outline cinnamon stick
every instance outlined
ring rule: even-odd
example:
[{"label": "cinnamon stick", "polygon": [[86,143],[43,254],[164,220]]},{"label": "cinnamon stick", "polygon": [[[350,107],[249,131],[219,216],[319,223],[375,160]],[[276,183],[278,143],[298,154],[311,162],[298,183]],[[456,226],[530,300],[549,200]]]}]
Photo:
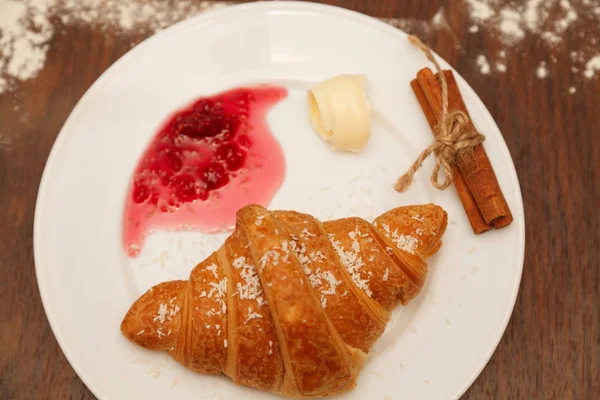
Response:
[{"label": "cinnamon stick", "polygon": [[[499,185],[497,179],[485,150],[481,144],[471,149],[467,149],[457,152],[456,163],[467,186],[486,224],[499,228],[506,226],[512,222],[513,218]],[[417,81],[423,92],[434,115],[439,122],[442,109],[442,89],[438,79],[428,67],[418,72]],[[461,111],[467,115],[469,115],[453,75],[452,71],[443,71],[448,87],[448,112],[455,111]],[[469,117],[469,124],[473,127]]]},{"label": "cinnamon stick", "polygon": [[[477,205],[463,178],[459,168],[455,164],[452,167],[452,176],[455,188],[471,225],[472,229],[475,234],[479,234],[490,230],[491,226],[485,222]],[[411,86],[429,124],[433,133],[435,127],[439,122],[437,117],[431,108],[423,90],[416,79],[411,82]]]},{"label": "cinnamon stick", "polygon": [[[482,144],[473,149],[473,157],[466,157],[459,153],[458,162],[462,172],[465,168],[470,171],[474,171],[473,179],[469,180],[471,186],[469,186],[473,193],[478,193],[485,198],[487,192],[496,196],[490,198],[486,198],[485,202],[481,201],[487,205],[490,211],[490,218],[495,228],[501,228],[510,224],[513,220],[512,214],[500,187],[486,152]],[[451,70],[445,70],[443,72],[447,82],[448,90],[448,98],[452,100],[449,104],[449,109],[462,111],[468,116],[470,121],[472,121],[460,92],[454,76]],[[482,185],[471,188],[473,184],[477,185],[479,182],[488,186]],[[486,208],[480,206],[483,215]],[[494,218],[493,215],[499,215]]]}]

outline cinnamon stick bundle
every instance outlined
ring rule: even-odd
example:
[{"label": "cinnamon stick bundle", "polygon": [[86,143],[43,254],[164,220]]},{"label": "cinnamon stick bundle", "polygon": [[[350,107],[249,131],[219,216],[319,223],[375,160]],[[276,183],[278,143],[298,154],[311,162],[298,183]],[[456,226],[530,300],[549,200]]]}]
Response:
[{"label": "cinnamon stick bundle", "polygon": [[[475,201],[464,180],[458,167],[455,163],[452,167],[452,177],[457,193],[464,208],[474,233],[479,234],[492,229],[491,225],[487,224],[484,220]],[[438,122],[438,118],[431,108],[425,94],[416,79],[411,82],[411,86],[430,126],[433,133]]]},{"label": "cinnamon stick bundle", "polygon": [[[452,177],[459,197],[475,234],[479,234],[493,228],[501,228],[510,224],[513,218],[499,185],[497,179],[483,145],[479,144],[475,147],[458,151],[452,169]],[[442,88],[439,73],[435,76],[429,68],[424,68],[418,72],[416,79],[411,82],[411,86],[431,127],[433,132],[442,119]],[[474,128],[452,71],[442,71],[447,84],[448,112],[459,111],[463,112],[469,119],[470,128]]]}]

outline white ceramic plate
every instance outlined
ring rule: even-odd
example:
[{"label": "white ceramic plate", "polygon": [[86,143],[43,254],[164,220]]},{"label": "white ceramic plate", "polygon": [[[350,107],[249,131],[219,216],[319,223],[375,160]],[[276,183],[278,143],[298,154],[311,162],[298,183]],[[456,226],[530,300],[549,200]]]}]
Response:
[{"label": "white ceramic plate", "polygon": [[[480,372],[497,346],[511,314],[520,281],[524,251],[524,215],[519,185],[511,157],[496,124],[473,90],[459,77],[458,82],[475,123],[487,137],[485,145],[516,221],[508,228],[474,237],[454,190],[438,191],[428,181],[433,162],[427,161],[410,191],[401,195],[392,190],[393,183],[431,139],[430,131],[408,82],[427,62],[421,52],[408,44],[405,34],[372,18],[342,9],[312,4],[271,2],[231,7],[192,18],[152,37],[120,59],[93,85],[73,111],[58,138],[47,163],[40,188],[35,219],[35,260],[40,292],[53,331],[70,363],[93,393],[101,399],[265,399],[273,396],[235,385],[223,377],[202,376],[186,370],[162,353],[150,352],[131,344],[120,335],[119,324],[130,304],[150,286],[163,280],[186,279],[192,267],[220,245],[224,236],[199,233],[157,233],[149,239],[140,258],[128,259],[121,246],[121,223],[125,194],[133,168],[152,135],[168,114],[196,97],[253,82],[279,83],[289,88],[289,96],[268,113],[268,121],[286,156],[287,177],[270,207],[301,210],[323,219],[350,216],[371,219],[390,208],[404,204],[434,202],[447,209],[450,221],[441,251],[430,260],[430,273],[422,293],[407,307],[397,310],[360,376],[357,389],[343,397],[349,399],[458,399]],[[312,132],[308,119],[305,92],[313,83],[340,73],[365,73],[368,78],[370,97],[375,113],[372,137],[363,153],[357,154],[335,153]]]}]

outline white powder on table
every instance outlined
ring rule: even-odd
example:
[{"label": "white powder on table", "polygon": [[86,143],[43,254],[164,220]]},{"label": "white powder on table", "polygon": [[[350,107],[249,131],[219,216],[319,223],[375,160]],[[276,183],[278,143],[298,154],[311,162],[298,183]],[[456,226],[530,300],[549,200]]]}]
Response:
[{"label": "white powder on table", "polygon": [[584,76],[589,79],[593,77],[597,71],[600,71],[600,54],[598,54],[588,60],[585,67]]},{"label": "white powder on table", "polygon": [[381,18],[381,20],[407,33],[416,35],[420,37],[424,40],[432,33],[444,30],[456,39],[445,18],[444,8],[441,6],[429,20],[425,20],[406,18]]},{"label": "white powder on table", "polygon": [[555,22],[555,30],[557,34],[560,34],[566,30],[572,23],[578,19],[578,15],[573,9],[569,1],[565,0],[561,0],[560,3],[561,8],[564,10],[564,17],[561,19]]},{"label": "white powder on table", "polygon": [[522,40],[526,34],[522,28],[522,17],[520,13],[512,9],[508,8],[503,8],[500,12],[501,19],[499,27],[503,35],[505,42],[511,44],[518,41]]},{"label": "white powder on table", "polygon": [[0,0],[0,93],[9,88],[9,77],[19,80],[26,80],[36,75],[39,70],[43,67],[48,46],[47,41],[53,36],[54,30],[47,18],[41,17],[48,12],[48,1],[37,1],[35,5],[30,5],[12,0]]},{"label": "white powder on table", "polygon": [[547,77],[548,75],[548,70],[546,67],[546,66],[545,62],[541,62],[536,71],[536,72],[538,78],[543,79]]},{"label": "white powder on table", "polygon": [[437,27],[441,27],[442,26],[446,23],[444,17],[444,9],[443,7],[439,9],[434,16],[433,15],[432,22],[433,26]]},{"label": "white powder on table", "polygon": [[525,6],[524,14],[524,19],[526,26],[529,31],[534,31],[537,29],[538,21],[540,17],[539,12],[540,7],[545,0],[528,0]]},{"label": "white powder on table", "polygon": [[[575,45],[575,50],[585,58],[591,56],[590,52],[598,48],[597,44],[600,34],[600,11],[597,1],[585,0],[536,0],[514,1],[484,0],[466,0],[470,20],[472,24],[468,31],[474,33],[480,32],[497,37],[504,45],[506,50],[512,52],[520,52],[519,45],[525,38],[530,42],[540,41],[551,59],[554,52],[560,52],[565,36],[575,33],[580,39]],[[573,72],[581,71],[584,60],[580,58],[572,60]],[[598,29],[590,34],[590,27],[595,25],[589,23],[590,18]],[[580,19],[588,19],[587,28],[583,23],[579,23]],[[584,74],[589,74],[589,69],[585,68]],[[501,66],[497,71],[504,72]],[[547,76],[542,72],[542,77]],[[535,73],[539,76],[537,69]]]},{"label": "white powder on table", "polygon": [[224,2],[206,1],[198,2],[190,0],[179,0],[173,5],[166,1],[155,0],[21,0],[0,0],[0,94],[12,88],[15,83],[35,78],[45,63],[49,42],[60,28],[56,23],[56,19],[63,25],[77,25],[82,24],[100,28],[108,32],[140,32],[153,33],[183,19],[206,10],[226,6]]},{"label": "white powder on table", "polygon": [[478,0],[467,0],[467,3],[470,7],[471,11],[470,18],[478,22],[484,22],[492,18],[495,14],[493,7],[496,3],[494,1]]},{"label": "white powder on table", "polygon": [[483,55],[479,55],[477,58],[477,65],[479,66],[481,74],[485,75],[489,74],[491,69],[486,57]]},{"label": "white powder on table", "polygon": [[[480,54],[472,59],[482,75],[507,72],[511,64],[509,59],[516,55],[522,55],[524,50],[522,45],[524,41],[534,44],[539,50],[543,58],[537,60],[537,65],[530,73],[541,79],[547,78],[550,74],[545,62],[556,64],[568,62],[572,74],[579,74],[586,78],[594,78],[599,70],[597,53],[600,36],[600,6],[596,0],[465,0],[467,16],[469,20],[467,30],[470,34],[490,36],[500,42],[501,50],[494,54]],[[409,33],[415,34],[425,40],[433,33],[444,30],[454,39],[456,49],[460,48],[461,44],[446,19],[444,9],[440,8],[429,21],[412,19],[383,19],[387,22]],[[571,55],[570,59],[559,56],[565,53],[564,37],[573,38],[574,34],[578,39],[569,41]],[[566,90],[575,82],[581,81],[580,76],[574,76]]]},{"label": "white powder on table", "polygon": [[471,21],[494,32],[507,44],[514,44],[524,39],[527,33],[539,36],[551,45],[555,45],[561,41],[564,33],[578,18],[579,12],[588,14],[591,10],[591,2],[584,0],[528,0],[521,2],[510,2],[506,5],[500,6],[506,3],[495,0],[466,0],[469,7],[469,17]]},{"label": "white powder on table", "polygon": [[[226,2],[182,0],[173,3],[161,0],[0,0],[0,94],[13,88],[17,82],[35,78],[44,65],[50,41],[61,26],[84,25],[104,30],[107,35],[136,32],[150,34],[188,17],[209,9],[224,7]],[[597,1],[587,0],[536,0],[514,1],[490,0],[466,0],[466,9],[470,23],[468,33],[497,36],[504,45],[499,54],[480,54],[474,60],[483,76],[493,72],[504,73],[508,68],[505,58],[520,51],[519,46],[523,40],[533,41],[540,40],[548,50],[548,59],[553,60],[552,50],[561,50],[563,38],[574,33],[581,38],[570,52],[577,55],[570,58],[572,74],[581,74],[586,78],[594,78],[599,69],[598,41],[600,37],[600,7]],[[445,10],[441,8],[428,20],[389,18],[383,20],[410,33],[426,38],[433,32],[444,31],[452,37],[456,48],[460,48],[460,44],[445,17]],[[598,29],[595,35],[578,28],[579,20],[594,20]],[[539,77],[547,77],[545,64],[542,73],[539,67],[533,72]]]},{"label": "white powder on table", "polygon": [[[511,0],[465,0],[469,21],[468,32],[497,39],[502,47],[502,54],[481,54],[473,59],[482,75],[487,75],[492,72],[505,73],[508,69],[507,59],[515,55],[522,55],[524,50],[522,44],[525,40],[530,44],[534,44],[543,57],[531,73],[541,80],[549,77],[549,70],[547,66],[547,59],[555,65],[559,59],[561,64],[568,63],[567,67],[575,75],[564,90],[572,94],[578,91],[572,83],[579,82],[584,78],[592,79],[599,75],[600,67],[600,55],[597,55],[600,39],[600,5],[598,0],[525,0],[521,1]],[[560,56],[566,52],[571,53],[571,58]],[[568,50],[566,48],[566,37],[570,37]],[[488,64],[495,66],[493,70],[487,67]]]}]

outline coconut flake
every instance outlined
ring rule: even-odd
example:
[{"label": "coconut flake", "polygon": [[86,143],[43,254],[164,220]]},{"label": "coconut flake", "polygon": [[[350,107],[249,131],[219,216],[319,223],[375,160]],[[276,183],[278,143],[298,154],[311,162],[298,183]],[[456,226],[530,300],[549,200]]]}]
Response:
[{"label": "coconut flake", "polygon": [[360,247],[357,240],[354,240],[351,246],[351,250],[347,251],[342,247],[341,242],[335,239],[335,235],[329,234],[328,236],[340,260],[347,270],[356,286],[361,289],[370,297],[373,296],[368,284],[370,280],[361,278],[361,268],[365,265],[361,257],[359,257]]},{"label": "coconut flake", "polygon": [[260,285],[260,281],[256,269],[253,264],[247,263],[245,257],[241,256],[236,258],[232,264],[234,268],[241,270],[240,274],[245,284],[238,282],[236,286],[237,292],[239,295],[240,299],[252,299],[257,301],[259,307],[265,304],[262,294],[262,289]]}]

